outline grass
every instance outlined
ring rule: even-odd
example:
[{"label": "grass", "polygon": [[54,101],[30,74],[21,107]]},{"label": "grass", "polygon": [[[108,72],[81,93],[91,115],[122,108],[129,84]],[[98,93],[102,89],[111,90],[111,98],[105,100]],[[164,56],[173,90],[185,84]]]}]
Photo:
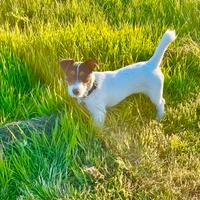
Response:
[{"label": "grass", "polygon": [[[98,0],[93,1],[41,0],[9,0],[0,2],[0,97],[0,124],[5,124],[13,121],[29,119],[33,117],[59,113],[55,127],[50,135],[43,132],[32,132],[30,136],[23,136],[22,140],[15,139],[6,148],[3,143],[0,153],[0,199],[125,199],[200,199],[200,193],[200,66],[200,28],[200,2],[196,0],[165,0],[161,1],[137,0]],[[94,57],[101,63],[100,71],[117,69],[130,63],[148,59],[152,54],[160,38],[167,28],[175,29],[177,33],[177,40],[169,47],[162,64],[162,70],[165,76],[164,96],[166,100],[166,116],[159,124],[155,120],[155,109],[148,98],[141,94],[134,95],[109,110],[105,128],[101,131],[94,128],[86,111],[78,106],[67,94],[58,63],[59,59],[68,57],[80,60]]]}]

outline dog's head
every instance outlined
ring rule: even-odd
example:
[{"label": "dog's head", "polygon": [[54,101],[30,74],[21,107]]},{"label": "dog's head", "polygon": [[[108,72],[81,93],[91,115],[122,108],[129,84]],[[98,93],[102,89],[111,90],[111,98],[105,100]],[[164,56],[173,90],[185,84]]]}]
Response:
[{"label": "dog's head", "polygon": [[88,92],[91,88],[93,84],[94,80],[93,74],[92,73],[95,67],[98,67],[98,64],[96,60],[95,59],[91,59],[84,62],[76,62],[71,59],[64,59],[60,61],[60,65],[61,67],[64,71],[66,79],[68,86],[68,92],[70,96],[78,98],[84,97]]}]

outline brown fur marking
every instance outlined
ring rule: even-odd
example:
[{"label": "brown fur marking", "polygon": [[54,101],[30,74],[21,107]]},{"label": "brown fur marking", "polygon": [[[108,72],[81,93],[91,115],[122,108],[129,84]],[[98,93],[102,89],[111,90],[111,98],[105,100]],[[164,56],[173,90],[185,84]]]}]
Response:
[{"label": "brown fur marking", "polygon": [[[94,59],[90,59],[80,64],[79,68],[78,81],[82,82],[85,84],[90,84],[92,78],[91,74],[94,68],[99,66],[96,60]],[[70,59],[64,59],[60,61],[60,64],[65,73],[66,77],[66,78],[68,85],[71,85],[77,81],[77,70],[79,63],[77,63]]]}]

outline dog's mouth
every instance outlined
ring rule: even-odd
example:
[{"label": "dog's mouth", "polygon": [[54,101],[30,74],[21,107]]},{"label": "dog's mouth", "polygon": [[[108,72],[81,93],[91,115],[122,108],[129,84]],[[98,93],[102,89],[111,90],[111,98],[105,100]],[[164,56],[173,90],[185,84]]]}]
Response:
[{"label": "dog's mouth", "polygon": [[82,98],[84,96],[80,95],[74,95],[71,97],[76,98]]},{"label": "dog's mouth", "polygon": [[71,97],[76,98],[83,98],[87,92],[88,91],[84,92],[84,93],[78,90],[79,91],[75,90],[70,91],[68,92]]}]

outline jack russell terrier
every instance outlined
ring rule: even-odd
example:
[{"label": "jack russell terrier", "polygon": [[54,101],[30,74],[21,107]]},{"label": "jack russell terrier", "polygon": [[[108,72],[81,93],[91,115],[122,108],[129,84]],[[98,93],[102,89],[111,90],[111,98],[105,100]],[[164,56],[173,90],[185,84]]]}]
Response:
[{"label": "jack russell terrier", "polygon": [[95,67],[98,67],[98,62],[94,59],[88,60],[84,62],[76,62],[71,59],[64,59],[59,62],[65,74],[66,80],[68,84],[68,92],[70,96],[77,98],[79,102],[83,102],[91,114],[96,125],[101,127],[104,123],[107,106],[108,107],[114,106],[124,99],[130,95],[134,93],[143,93],[149,97],[156,107],[157,111],[156,119],[160,121],[164,114],[164,107],[165,101],[163,97],[163,92],[164,76],[160,69],[160,65],[163,58],[164,53],[170,43],[176,39],[175,31],[167,30],[163,36],[152,57],[148,61],[132,64],[114,71],[96,72],[93,71]]}]

